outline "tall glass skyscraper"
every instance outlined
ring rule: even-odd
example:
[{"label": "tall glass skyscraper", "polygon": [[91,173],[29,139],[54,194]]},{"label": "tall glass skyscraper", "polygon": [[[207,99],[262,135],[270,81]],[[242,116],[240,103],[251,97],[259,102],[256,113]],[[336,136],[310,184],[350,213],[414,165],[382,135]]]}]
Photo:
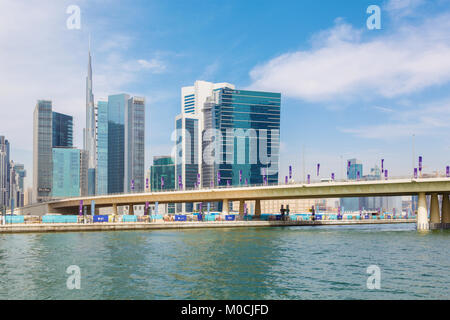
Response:
[{"label": "tall glass skyscraper", "polygon": [[98,101],[97,104],[97,155],[96,186],[96,195],[104,195],[108,193],[108,101]]},{"label": "tall glass skyscraper", "polygon": [[108,111],[107,109],[108,117],[108,193],[120,193],[124,192],[124,183],[125,165],[124,161],[125,149],[125,109],[128,103],[129,95],[125,94],[119,94],[117,95],[110,95],[108,98]]},{"label": "tall glass skyscraper", "polygon": [[220,185],[242,185],[246,182],[249,184],[278,183],[280,118],[281,94],[277,93],[241,90],[237,90],[230,88],[222,88],[215,91],[213,96],[206,102],[203,114],[205,130],[203,132],[203,154],[207,154],[206,149],[211,143],[215,144],[214,163],[206,164],[204,158],[202,164],[202,183],[204,187]]},{"label": "tall glass skyscraper", "polygon": [[53,148],[53,181],[52,198],[60,198],[80,196],[80,150],[69,148]]},{"label": "tall glass skyscraper", "polygon": [[73,145],[73,117],[71,116],[55,112],[52,112],[52,147],[67,147],[71,148]]},{"label": "tall glass skyscraper", "polygon": [[177,189],[193,189],[196,185],[197,179],[197,175],[199,172],[199,132],[198,128],[199,124],[199,118],[194,115],[180,114],[182,115],[177,116],[175,122],[177,135],[176,150],[176,157],[175,161],[176,165],[176,183]]},{"label": "tall glass skyscraper", "polygon": [[125,167],[124,190],[127,192],[140,192],[144,191],[145,159],[145,99],[140,97],[133,97],[128,100],[128,102],[125,114]]},{"label": "tall glass skyscraper", "polygon": [[39,100],[36,105],[34,112],[33,131],[33,192],[34,202],[41,202],[50,199],[52,191],[53,174],[52,165],[52,113],[52,102],[45,100]]},{"label": "tall glass skyscraper", "polygon": [[10,167],[10,146],[8,140],[4,136],[0,136],[0,207],[4,208],[9,206],[10,193],[9,188],[10,182],[9,184],[10,179],[9,175]]}]

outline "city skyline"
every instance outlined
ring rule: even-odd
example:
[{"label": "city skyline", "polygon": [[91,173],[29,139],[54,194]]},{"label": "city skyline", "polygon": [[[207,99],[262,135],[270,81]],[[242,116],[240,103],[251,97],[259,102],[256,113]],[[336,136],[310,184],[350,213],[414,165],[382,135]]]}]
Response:
[{"label": "city skyline", "polygon": [[[59,112],[74,116],[74,146],[82,148],[81,132],[85,122],[86,56],[88,34],[92,34],[93,79],[96,102],[111,94],[124,92],[147,99],[150,110],[146,115],[146,169],[150,168],[152,155],[169,154],[175,142],[170,140],[175,115],[179,112],[180,88],[198,80],[234,83],[236,87],[281,92],[283,97],[283,111],[281,121],[280,179],[286,175],[288,166],[293,165],[294,178],[299,180],[302,172],[302,148],[305,144],[307,171],[312,174],[317,163],[321,163],[323,177],[334,171],[339,179],[342,159],[357,158],[370,168],[384,158],[391,175],[412,175],[412,134],[415,134],[415,158],[423,154],[426,171],[437,170],[444,171],[450,157],[450,149],[448,145],[449,107],[447,63],[440,59],[450,47],[449,40],[443,36],[450,30],[448,15],[450,10],[447,0],[435,5],[413,0],[412,6],[404,7],[405,1],[382,1],[382,30],[368,31],[365,27],[367,3],[355,2],[345,5],[326,2],[330,10],[318,16],[318,5],[289,3],[288,7],[278,8],[272,3],[266,3],[265,13],[268,6],[284,17],[284,22],[276,20],[270,28],[259,22],[263,13],[256,8],[252,13],[248,5],[232,2],[220,7],[223,18],[217,14],[201,23],[187,23],[184,19],[163,37],[165,24],[157,15],[172,19],[179,17],[181,13],[173,9],[174,4],[137,3],[126,8],[112,4],[106,16],[101,11],[106,9],[98,2],[77,1],[82,10],[81,30],[67,30],[65,24],[68,14],[63,14],[70,3],[64,1],[52,8],[45,2],[26,2],[36,16],[24,15],[7,34],[0,34],[6,45],[1,57],[15,65],[23,66],[16,61],[27,61],[28,67],[19,67],[13,78],[3,78],[3,74],[10,74],[8,65],[0,77],[1,91],[9,108],[0,121],[1,133],[12,143],[11,158],[24,164],[28,171],[27,186],[31,185],[32,169],[31,116],[27,117],[38,99],[50,99]],[[47,57],[16,55],[24,38],[28,39],[32,29],[37,39],[52,49],[51,64]],[[221,31],[226,16],[235,15],[237,23],[229,32],[242,28],[245,13],[255,26],[246,28],[222,50],[219,43],[225,35]],[[114,24],[114,15],[120,10],[124,16],[142,12],[135,22],[119,27]],[[345,73],[335,65],[349,58],[359,64],[361,71],[350,68]],[[198,15],[218,10],[219,4],[198,4]],[[24,8],[24,2],[17,1],[5,3],[12,13]],[[202,53],[195,49],[203,44],[201,36],[208,37],[208,53]],[[402,65],[403,71],[394,66],[400,53],[410,65]],[[414,54],[420,46],[429,46],[430,56]],[[138,29],[135,24],[142,21],[145,15],[152,18]],[[313,69],[318,65],[325,65],[325,61],[330,62],[330,68],[323,70]],[[41,21],[36,12],[44,11],[49,21]],[[371,47],[379,48],[377,57],[368,54]],[[416,44],[405,32],[416,31]],[[285,70],[299,67],[303,71],[292,74]],[[263,40],[269,40],[275,45],[261,47]],[[369,65],[377,65],[381,72],[375,74]],[[309,11],[315,13],[316,22],[306,16]],[[218,30],[217,41],[207,36]],[[207,30],[211,23],[217,23],[217,29]],[[285,30],[287,36],[274,39]],[[177,41],[186,49],[178,50]],[[42,66],[49,70],[43,77]],[[6,16],[0,23],[10,23]],[[178,28],[184,24],[188,27],[183,31]],[[95,24],[98,17],[104,24]],[[34,29],[29,26],[41,22]],[[437,62],[440,72],[434,68]],[[183,9],[192,10],[180,4]],[[258,37],[252,40],[257,31]]]}]

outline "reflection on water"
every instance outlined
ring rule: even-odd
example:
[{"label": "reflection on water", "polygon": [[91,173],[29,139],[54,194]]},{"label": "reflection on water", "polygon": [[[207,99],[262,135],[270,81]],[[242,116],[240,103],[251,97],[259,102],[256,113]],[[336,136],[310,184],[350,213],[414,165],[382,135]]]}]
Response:
[{"label": "reflection on water", "polygon": [[[397,225],[338,226],[234,229],[96,232],[30,234],[0,234],[0,299],[419,299],[448,299],[450,295],[450,231],[436,231],[423,234],[415,231],[413,224]],[[66,286],[66,268],[71,265],[78,265],[81,269],[81,290],[68,290]],[[381,290],[370,290],[366,288],[367,275],[366,270],[369,265],[378,265],[381,269]]]}]

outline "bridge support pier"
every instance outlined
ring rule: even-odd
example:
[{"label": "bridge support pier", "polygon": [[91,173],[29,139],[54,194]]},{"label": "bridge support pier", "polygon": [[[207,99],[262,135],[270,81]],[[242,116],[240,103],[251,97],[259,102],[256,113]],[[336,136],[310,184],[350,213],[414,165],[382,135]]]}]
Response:
[{"label": "bridge support pier", "polygon": [[244,210],[245,204],[245,200],[240,200],[239,207],[239,214],[242,218],[243,217],[245,213]]},{"label": "bridge support pier", "polygon": [[228,199],[224,199],[223,202],[222,209],[222,213],[226,215],[230,214],[229,213],[229,201]]},{"label": "bridge support pier", "polygon": [[440,229],[441,225],[440,213],[439,206],[438,194],[437,193],[433,193],[431,194],[430,213],[430,229]]},{"label": "bridge support pier", "polygon": [[261,205],[260,201],[262,200],[255,200],[255,212],[254,214],[256,218],[257,216],[260,217],[261,215]]},{"label": "bridge support pier", "polygon": [[114,203],[113,206],[113,214],[117,216],[118,214],[117,208],[117,204]]},{"label": "bridge support pier", "polygon": [[442,227],[447,229],[450,228],[450,204],[449,195],[448,193],[444,193],[443,195],[442,204],[441,219],[441,223]]},{"label": "bridge support pier", "polygon": [[417,230],[429,230],[428,214],[426,198],[426,193],[422,192],[418,194],[418,203],[417,224]]},{"label": "bridge support pier", "polygon": [[128,214],[130,215],[134,215],[134,207],[131,203],[129,206]]}]

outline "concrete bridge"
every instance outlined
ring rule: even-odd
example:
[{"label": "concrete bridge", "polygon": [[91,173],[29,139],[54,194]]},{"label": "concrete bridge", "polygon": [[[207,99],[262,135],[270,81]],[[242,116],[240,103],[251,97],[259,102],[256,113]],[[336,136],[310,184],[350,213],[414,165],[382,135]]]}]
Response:
[{"label": "concrete bridge", "polygon": [[[240,201],[240,214],[244,213],[244,201],[249,200],[255,200],[255,215],[261,215],[261,200],[301,199],[322,198],[393,196],[418,196],[417,229],[424,230],[450,226],[450,205],[449,201],[450,185],[450,178],[420,178],[418,179],[402,179],[367,181],[328,182],[309,184],[292,184],[264,186],[235,187],[164,192],[138,193],[98,196],[81,197],[57,200],[22,208],[22,214],[44,214],[49,212],[53,213],[70,214],[77,212],[81,201],[88,207],[94,199],[96,208],[107,207],[112,207],[117,214],[117,206],[126,206],[141,205],[147,203],[181,203],[204,202],[223,202],[223,213],[229,213],[229,201]],[[430,219],[428,219],[428,212],[426,195],[431,195],[430,208]],[[438,195],[442,195],[442,210],[439,205]]]}]

